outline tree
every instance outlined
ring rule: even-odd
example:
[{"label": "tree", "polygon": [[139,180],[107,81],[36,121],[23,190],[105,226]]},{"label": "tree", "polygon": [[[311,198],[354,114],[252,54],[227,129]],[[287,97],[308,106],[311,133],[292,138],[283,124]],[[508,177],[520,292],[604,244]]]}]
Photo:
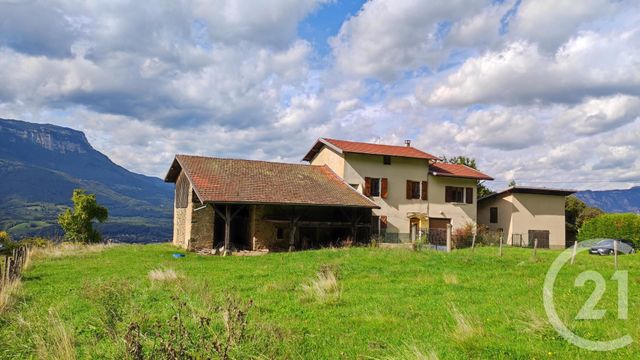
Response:
[{"label": "tree", "polygon": [[[457,156],[449,158],[443,155],[443,161],[447,162],[447,163],[464,165],[477,170],[476,160],[472,158],[464,156]],[[477,181],[477,193],[478,199],[495,193],[484,185],[484,181]]]},{"label": "tree", "polygon": [[575,196],[567,196],[565,204],[565,215],[567,239],[571,241],[575,240],[579,231],[585,222],[589,220],[604,214],[604,212],[597,208],[587,206],[584,202]]},{"label": "tree", "polygon": [[640,215],[627,213],[618,213],[614,214],[604,214],[586,221],[582,226],[578,236],[579,240],[587,240],[599,238],[618,238],[633,241],[636,245],[640,245]]},{"label": "tree", "polygon": [[515,180],[516,179],[511,179],[508,184],[508,187],[515,187],[517,184]]},{"label": "tree", "polygon": [[95,194],[87,194],[83,189],[74,189],[72,199],[74,209],[68,209],[58,217],[58,222],[65,232],[65,238],[70,241],[88,243],[93,243],[101,241],[101,234],[93,228],[93,221],[94,219],[102,223],[108,219],[108,210],[97,203]]}]

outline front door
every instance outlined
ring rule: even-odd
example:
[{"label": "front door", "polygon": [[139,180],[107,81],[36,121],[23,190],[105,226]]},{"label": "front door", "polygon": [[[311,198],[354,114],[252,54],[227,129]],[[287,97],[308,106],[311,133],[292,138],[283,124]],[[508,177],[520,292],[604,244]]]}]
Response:
[{"label": "front door", "polygon": [[417,218],[411,218],[410,221],[410,238],[411,242],[416,242],[419,238],[420,237],[419,230],[419,226],[420,220]]}]

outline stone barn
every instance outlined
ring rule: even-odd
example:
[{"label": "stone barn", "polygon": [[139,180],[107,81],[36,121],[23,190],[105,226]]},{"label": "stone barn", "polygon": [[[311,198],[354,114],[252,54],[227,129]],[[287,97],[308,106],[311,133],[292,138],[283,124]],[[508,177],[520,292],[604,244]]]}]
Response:
[{"label": "stone barn", "polygon": [[372,209],[379,207],[347,184],[327,166],[309,165],[182,155],[177,154],[165,178],[165,182],[175,183],[174,220],[173,244],[191,250],[224,248],[226,253],[233,249],[278,251],[316,248],[354,242],[368,242],[371,234]]}]

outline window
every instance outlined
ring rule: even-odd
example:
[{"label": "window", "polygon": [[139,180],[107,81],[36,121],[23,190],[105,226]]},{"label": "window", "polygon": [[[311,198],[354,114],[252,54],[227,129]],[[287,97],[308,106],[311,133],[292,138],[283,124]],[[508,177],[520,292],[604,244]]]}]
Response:
[{"label": "window", "polygon": [[386,165],[390,165],[391,163],[391,156],[385,155],[383,157],[383,164]]},{"label": "window", "polygon": [[454,203],[463,203],[464,201],[464,195],[465,191],[463,187],[456,187],[446,186],[445,189],[445,202]]},{"label": "window", "polygon": [[494,224],[498,223],[498,208],[496,207],[491,207],[490,210],[490,223]]},{"label": "window", "polygon": [[378,178],[372,178],[370,184],[371,182],[371,187],[370,196],[380,196],[380,179]]},{"label": "window", "polygon": [[420,199],[421,192],[420,191],[420,182],[415,181],[407,180],[406,187],[406,198],[409,199]]},{"label": "window", "polygon": [[370,197],[380,197],[386,200],[388,193],[388,178],[373,178],[365,177],[365,186],[363,194]]},{"label": "window", "polygon": [[284,229],[282,228],[277,228],[277,234],[276,238],[279,240],[285,239],[284,238]]}]

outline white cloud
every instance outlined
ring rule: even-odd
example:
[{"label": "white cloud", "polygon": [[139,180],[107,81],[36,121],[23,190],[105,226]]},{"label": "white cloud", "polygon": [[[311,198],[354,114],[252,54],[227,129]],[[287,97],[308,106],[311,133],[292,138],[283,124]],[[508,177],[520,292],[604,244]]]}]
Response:
[{"label": "white cloud", "polygon": [[558,124],[563,127],[570,126],[578,135],[591,135],[612,130],[636,120],[640,118],[640,97],[635,97],[624,95],[616,95],[611,97],[601,98],[591,98],[580,104],[567,110],[558,117]]},{"label": "white cloud", "polygon": [[481,146],[504,150],[510,150],[523,149],[540,143],[544,140],[543,128],[534,116],[527,114],[522,111],[516,111],[505,109],[493,109],[485,111],[477,111],[468,116],[465,122],[464,129],[456,135],[455,140],[461,144],[470,143]]},{"label": "white cloud", "polygon": [[582,26],[599,19],[607,19],[619,11],[630,11],[624,6],[632,6],[632,1],[588,0],[582,0],[578,3],[572,0],[537,0],[533,1],[523,1],[514,17],[510,22],[510,37],[527,40],[538,44],[540,48],[553,52],[577,32]]},{"label": "white cloud", "polygon": [[576,102],[587,96],[600,96],[620,93],[634,95],[640,94],[640,68],[637,61],[640,56],[640,27],[634,29],[606,34],[591,32],[582,33],[566,43],[552,57],[542,54],[536,45],[528,42],[514,42],[501,51],[490,51],[479,57],[469,59],[465,63],[431,91],[425,90],[420,94],[427,104],[457,106],[462,106],[481,103],[523,104],[539,102],[550,103]]},{"label": "white cloud", "polygon": [[487,4],[483,1],[431,1],[409,0],[394,1],[388,0],[375,0],[366,3],[358,14],[344,23],[339,33],[331,42],[337,66],[344,73],[367,77],[375,77],[386,80],[396,78],[400,73],[425,65],[433,67],[446,59],[448,53],[441,51],[443,37],[447,34],[441,33],[449,22],[455,22],[464,17],[481,11]]}]

